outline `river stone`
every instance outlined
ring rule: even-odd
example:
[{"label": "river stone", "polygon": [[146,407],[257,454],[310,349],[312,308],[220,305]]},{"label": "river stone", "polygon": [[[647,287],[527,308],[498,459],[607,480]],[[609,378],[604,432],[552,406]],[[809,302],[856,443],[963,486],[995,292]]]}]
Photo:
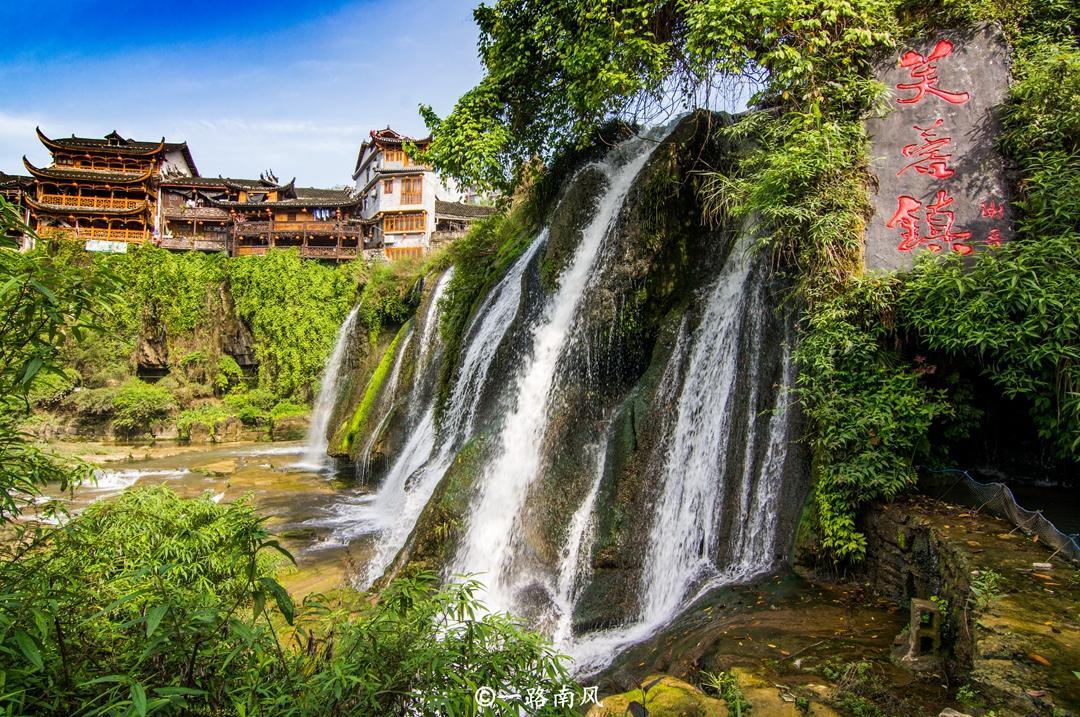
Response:
[{"label": "river stone", "polygon": [[[652,675],[641,682],[646,685],[659,678],[660,682],[649,690],[644,701],[649,717],[725,717],[729,714],[727,708],[721,700],[709,697],[688,683],[667,675]],[[606,697],[599,705],[595,705],[587,712],[587,717],[622,717],[627,714],[631,702],[643,703],[641,690],[635,688],[624,693]]]},{"label": "river stone", "polygon": [[305,438],[307,432],[309,420],[309,416],[305,414],[289,416],[274,420],[271,432],[272,440],[279,441],[301,440]]}]

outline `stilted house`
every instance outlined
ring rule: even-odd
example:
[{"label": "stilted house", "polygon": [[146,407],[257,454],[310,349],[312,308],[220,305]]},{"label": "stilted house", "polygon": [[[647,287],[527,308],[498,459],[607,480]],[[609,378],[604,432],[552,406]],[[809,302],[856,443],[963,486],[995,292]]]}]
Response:
[{"label": "stilted house", "polygon": [[359,256],[363,248],[361,223],[358,215],[359,199],[346,189],[296,188],[295,180],[282,185],[269,171],[256,180],[223,178],[187,177],[169,178],[161,183],[161,234],[159,243],[166,248],[223,251],[239,256],[264,254],[271,248],[296,247],[302,256],[309,258],[348,260]]},{"label": "stilted house", "polygon": [[149,142],[126,139],[114,131],[102,139],[76,137],[52,139],[37,129],[38,138],[53,156],[50,167],[36,167],[23,157],[24,164],[34,179],[33,196],[26,199],[33,228],[39,233],[54,228],[85,242],[88,249],[107,251],[125,251],[128,244],[148,241],[152,237],[155,224],[158,185],[162,173],[198,177],[198,172],[186,143]]},{"label": "stilted house", "polygon": [[464,203],[464,199],[479,201],[480,197],[472,192],[464,191],[452,181],[440,179],[431,168],[417,162],[409,155],[412,150],[425,150],[431,138],[416,139],[405,136],[388,127],[382,130],[371,130],[369,138],[361,145],[353,175],[364,224],[366,245],[382,248],[388,259],[412,256],[421,256],[430,250],[437,231],[459,233],[471,222],[494,211],[491,207]]}]

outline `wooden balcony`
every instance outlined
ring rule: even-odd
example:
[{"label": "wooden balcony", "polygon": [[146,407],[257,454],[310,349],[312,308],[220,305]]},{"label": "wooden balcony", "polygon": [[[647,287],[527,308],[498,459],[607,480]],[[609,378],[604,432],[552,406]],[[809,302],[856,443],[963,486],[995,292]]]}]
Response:
[{"label": "wooden balcony", "polygon": [[119,241],[133,243],[141,243],[145,241],[147,237],[147,232],[140,230],[112,229],[96,228],[84,228],[78,229],[75,233],[76,237],[81,240],[93,240]]},{"label": "wooden balcony", "polygon": [[54,168],[58,169],[82,171],[89,171],[113,174],[127,174],[139,176],[146,172],[146,167],[132,166],[125,166],[121,167],[98,163],[78,163],[59,161],[54,163]]},{"label": "wooden balcony", "polygon": [[145,207],[145,200],[139,199],[129,199],[102,197],[43,194],[40,203],[56,206],[61,206],[85,209],[96,209],[129,210]]},{"label": "wooden balcony", "polygon": [[228,246],[226,237],[222,232],[218,236],[208,235],[186,236],[175,235],[170,237],[162,237],[157,244],[163,248],[174,250],[215,252],[216,251],[226,251]]},{"label": "wooden balcony", "polygon": [[236,224],[233,230],[234,234],[241,237],[261,236],[334,237],[340,237],[350,239],[359,239],[362,233],[362,227],[333,221],[291,222],[255,222],[249,221]]}]

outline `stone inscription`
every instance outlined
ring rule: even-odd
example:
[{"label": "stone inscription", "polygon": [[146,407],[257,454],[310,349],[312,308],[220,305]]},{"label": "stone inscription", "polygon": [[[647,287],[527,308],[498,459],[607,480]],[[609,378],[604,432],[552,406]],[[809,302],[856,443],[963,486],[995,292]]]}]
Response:
[{"label": "stone inscription", "polygon": [[1011,235],[1011,212],[1006,191],[1004,162],[993,143],[1000,132],[999,108],[1005,99],[1009,80],[1007,47],[999,29],[989,25],[963,31],[946,31],[933,38],[911,41],[878,67],[876,75],[891,92],[890,112],[884,117],[868,120],[867,128],[871,141],[871,166],[877,185],[872,194],[873,214],[868,225],[864,260],[866,269],[909,269],[918,253],[970,255],[1008,240]]}]

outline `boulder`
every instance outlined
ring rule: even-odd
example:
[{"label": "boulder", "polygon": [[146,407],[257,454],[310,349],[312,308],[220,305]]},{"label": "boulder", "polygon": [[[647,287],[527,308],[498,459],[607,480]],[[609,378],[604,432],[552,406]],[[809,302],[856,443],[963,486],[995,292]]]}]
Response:
[{"label": "boulder", "polygon": [[709,697],[688,683],[666,675],[652,675],[642,682],[647,685],[659,678],[659,682],[648,691],[643,701],[641,690],[636,688],[623,693],[606,697],[599,705],[595,705],[587,712],[587,717],[622,717],[628,713],[629,706],[632,702],[643,703],[647,709],[649,717],[726,717],[728,713],[727,708],[721,700]]},{"label": "boulder", "polygon": [[305,438],[307,433],[309,421],[309,416],[304,414],[287,416],[274,420],[271,431],[272,440],[279,441],[301,440]]}]

